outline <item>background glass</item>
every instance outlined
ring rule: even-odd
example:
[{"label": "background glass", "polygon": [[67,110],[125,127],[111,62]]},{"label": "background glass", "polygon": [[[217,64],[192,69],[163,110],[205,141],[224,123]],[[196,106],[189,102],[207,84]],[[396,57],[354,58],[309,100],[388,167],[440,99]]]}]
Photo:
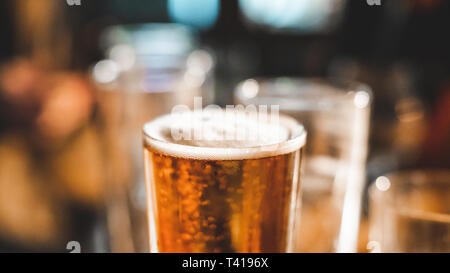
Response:
[{"label": "background glass", "polygon": [[371,95],[369,87],[363,84],[339,81],[328,81],[319,79],[275,78],[257,80],[250,79],[240,83],[235,92],[235,102],[246,105],[250,104],[261,105],[268,104],[280,106],[280,111],[294,117],[303,124],[308,132],[308,141],[305,147],[305,153],[302,174],[303,194],[300,229],[296,231],[295,251],[306,252],[352,252],[356,251],[361,206],[361,199],[364,187],[365,169],[365,163],[367,152]]},{"label": "background glass", "polygon": [[370,210],[370,228],[368,248],[375,252],[450,252],[450,171],[440,170],[415,170],[394,173],[377,178],[370,188],[369,192]]},{"label": "background glass", "polygon": [[205,50],[196,48],[196,36],[188,27],[173,24],[141,24],[143,25],[119,26],[108,28],[103,35],[103,42],[108,59],[100,61],[92,68],[92,76],[98,90],[97,95],[99,107],[99,127],[103,140],[103,151],[107,185],[106,202],[107,218],[112,252],[148,252],[148,243],[144,175],[141,141],[141,129],[144,123],[162,114],[169,113],[174,105],[182,104],[192,108],[195,96],[202,96],[204,104],[213,99],[213,57]]}]

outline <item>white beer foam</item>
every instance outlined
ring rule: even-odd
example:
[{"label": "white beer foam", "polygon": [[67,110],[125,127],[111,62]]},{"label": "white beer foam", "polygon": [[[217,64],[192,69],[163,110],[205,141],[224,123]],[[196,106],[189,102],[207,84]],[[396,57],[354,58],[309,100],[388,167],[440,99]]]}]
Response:
[{"label": "white beer foam", "polygon": [[306,138],[306,132],[294,119],[281,115],[275,121],[270,115],[264,114],[248,113],[236,111],[231,112],[216,110],[212,111],[186,112],[166,115],[156,119],[144,125],[144,132],[146,145],[159,152],[178,157],[208,160],[229,160],[259,158],[289,153],[298,149],[304,145]]}]

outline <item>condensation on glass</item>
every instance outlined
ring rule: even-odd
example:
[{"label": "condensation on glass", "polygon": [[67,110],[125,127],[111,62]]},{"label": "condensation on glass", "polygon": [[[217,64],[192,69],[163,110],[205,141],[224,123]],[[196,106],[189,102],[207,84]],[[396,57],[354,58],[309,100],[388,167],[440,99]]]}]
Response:
[{"label": "condensation on glass", "polygon": [[[300,183],[299,172],[301,157],[301,149],[305,143],[306,133],[301,125],[293,119],[286,117],[280,117],[280,123],[275,126],[264,123],[261,131],[264,136],[272,135],[263,141],[255,139],[249,141],[221,140],[177,140],[169,128],[176,123],[178,118],[167,115],[144,125],[144,153],[148,200],[150,247],[151,252],[257,252],[285,252],[292,251],[292,239],[295,222],[294,217],[298,208]],[[191,124],[197,124],[195,128],[206,128],[205,132],[224,135],[227,130],[232,133],[239,128],[253,128],[254,120],[241,118],[237,120],[237,127],[229,123],[231,119],[223,118],[219,119],[208,114],[203,114]],[[285,135],[275,136],[279,131],[286,131]]]}]

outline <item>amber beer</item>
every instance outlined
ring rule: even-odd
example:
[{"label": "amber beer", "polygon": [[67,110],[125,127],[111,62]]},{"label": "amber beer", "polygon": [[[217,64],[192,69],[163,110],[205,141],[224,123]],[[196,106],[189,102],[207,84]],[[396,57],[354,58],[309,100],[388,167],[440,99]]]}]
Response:
[{"label": "amber beer", "polygon": [[183,128],[191,130],[200,123],[206,132],[224,135],[225,130],[231,137],[236,129],[243,126],[252,130],[257,127],[265,134],[264,138],[250,139],[181,139],[175,140],[169,132],[172,125],[177,122],[176,118],[167,115],[144,125],[144,152],[147,186],[150,239],[151,252],[285,252],[289,250],[294,221],[292,217],[299,203],[299,171],[301,152],[306,136],[302,126],[292,119],[282,116],[276,124],[267,121],[263,124],[254,118],[246,117],[240,119],[235,126],[230,126],[230,119],[213,117],[205,113],[196,118],[195,126],[182,122]]}]

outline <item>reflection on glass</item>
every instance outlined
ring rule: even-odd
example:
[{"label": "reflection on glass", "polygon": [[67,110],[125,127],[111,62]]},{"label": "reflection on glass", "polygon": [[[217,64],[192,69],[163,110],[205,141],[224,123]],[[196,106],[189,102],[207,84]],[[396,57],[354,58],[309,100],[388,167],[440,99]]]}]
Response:
[{"label": "reflection on glass", "polygon": [[301,224],[295,242],[295,251],[304,252],[352,252],[356,250],[361,202],[361,197],[364,184],[365,161],[367,152],[367,148],[371,95],[368,87],[362,84],[352,83],[333,82],[317,79],[274,78],[258,80],[250,79],[240,84],[235,92],[235,103],[260,105],[271,104],[280,106],[280,111],[294,117],[303,124],[308,132],[308,141],[305,147],[305,154],[302,175],[302,184],[303,196]]}]

